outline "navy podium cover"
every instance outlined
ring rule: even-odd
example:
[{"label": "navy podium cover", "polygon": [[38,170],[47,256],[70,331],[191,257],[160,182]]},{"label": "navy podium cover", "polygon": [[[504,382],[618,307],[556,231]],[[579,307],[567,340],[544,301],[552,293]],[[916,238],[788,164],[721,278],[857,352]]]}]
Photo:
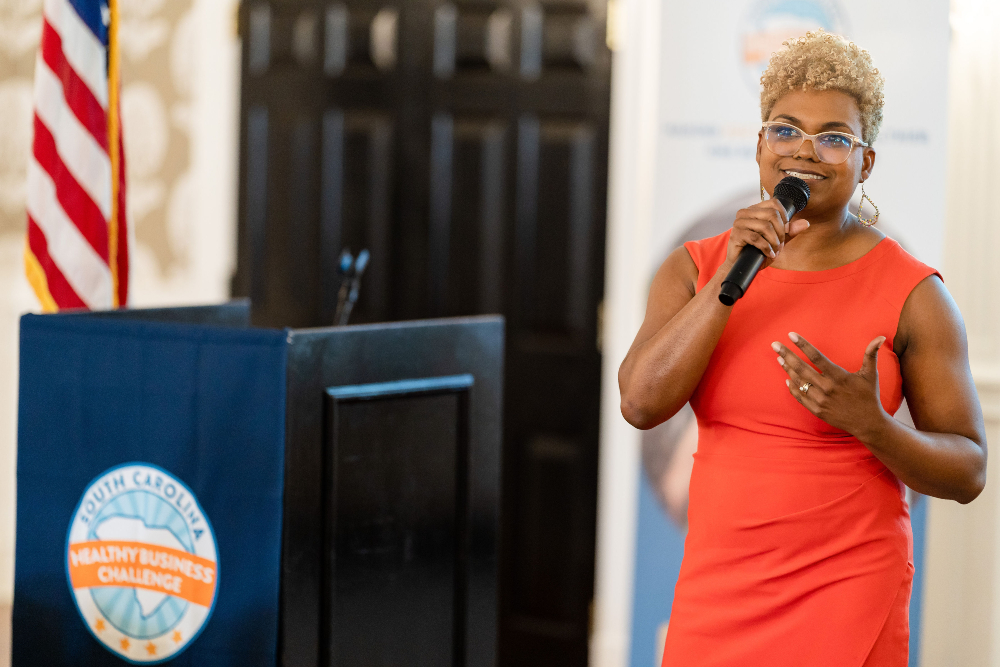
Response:
[{"label": "navy podium cover", "polygon": [[73,314],[22,317],[21,323],[17,482],[17,529],[13,626],[13,666],[153,664],[169,660],[171,665],[249,667],[276,664],[281,546],[287,349],[284,330],[212,327]]}]

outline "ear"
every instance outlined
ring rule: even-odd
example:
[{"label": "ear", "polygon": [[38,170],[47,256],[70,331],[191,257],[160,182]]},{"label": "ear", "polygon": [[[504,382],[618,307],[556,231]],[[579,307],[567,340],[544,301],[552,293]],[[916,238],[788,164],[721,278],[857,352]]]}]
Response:
[{"label": "ear", "polygon": [[861,178],[861,182],[866,181],[870,176],[874,168],[876,157],[876,151],[872,148],[869,147],[864,149],[862,164]]}]

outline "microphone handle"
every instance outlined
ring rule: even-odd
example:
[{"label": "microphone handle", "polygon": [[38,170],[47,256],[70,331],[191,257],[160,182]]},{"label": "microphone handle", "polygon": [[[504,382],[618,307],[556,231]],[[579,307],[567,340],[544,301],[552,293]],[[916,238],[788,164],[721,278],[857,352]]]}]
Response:
[{"label": "microphone handle", "polygon": [[[743,297],[751,282],[759,271],[765,260],[764,253],[752,245],[746,245],[741,250],[734,264],[723,283],[719,295],[720,302],[727,306],[733,306],[738,299]],[[780,195],[776,200],[785,208],[788,219],[794,215],[796,211],[792,202],[787,200]]]},{"label": "microphone handle", "polygon": [[731,306],[744,295],[751,282],[764,263],[765,258],[764,253],[754,246],[748,245],[742,248],[734,264],[723,283],[719,295],[720,302],[727,306]]}]

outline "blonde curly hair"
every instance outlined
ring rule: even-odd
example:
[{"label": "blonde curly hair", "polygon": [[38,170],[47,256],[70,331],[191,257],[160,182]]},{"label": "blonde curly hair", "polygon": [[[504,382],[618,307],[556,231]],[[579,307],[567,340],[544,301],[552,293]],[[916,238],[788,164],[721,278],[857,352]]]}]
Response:
[{"label": "blonde curly hair", "polygon": [[821,30],[807,32],[804,36],[785,41],[782,48],[772,55],[768,66],[761,78],[761,113],[763,121],[767,121],[775,104],[783,95],[792,90],[839,90],[854,97],[860,110],[862,127],[862,139],[871,145],[877,137],[883,117],[884,95],[884,80],[868,52],[842,37]]}]

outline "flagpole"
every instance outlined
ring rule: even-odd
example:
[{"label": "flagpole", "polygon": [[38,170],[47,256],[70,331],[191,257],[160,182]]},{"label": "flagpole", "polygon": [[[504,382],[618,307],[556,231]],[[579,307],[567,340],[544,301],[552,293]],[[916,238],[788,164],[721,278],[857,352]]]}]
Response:
[{"label": "flagpole", "polygon": [[120,166],[119,143],[119,113],[119,81],[120,67],[119,46],[117,37],[118,21],[118,0],[109,0],[108,53],[109,62],[108,81],[108,148],[111,166],[111,213],[108,223],[108,237],[109,267],[112,279],[112,308],[119,308],[118,242],[119,222],[119,174]]}]

